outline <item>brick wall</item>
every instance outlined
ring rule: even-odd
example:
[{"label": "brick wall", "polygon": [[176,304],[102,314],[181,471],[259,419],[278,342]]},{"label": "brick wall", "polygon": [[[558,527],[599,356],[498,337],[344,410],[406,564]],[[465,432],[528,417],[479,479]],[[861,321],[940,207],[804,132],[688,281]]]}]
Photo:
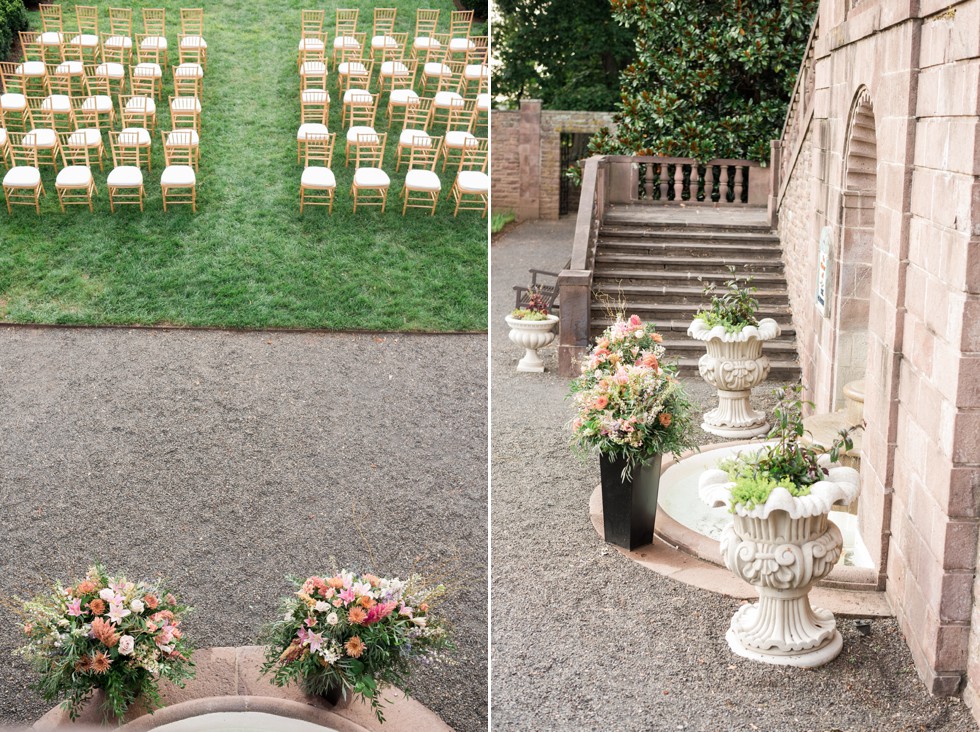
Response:
[{"label": "brick wall", "polygon": [[[870,291],[850,304],[867,311],[866,395],[859,525],[922,679],[933,693],[954,694],[966,675],[966,700],[980,718],[980,587],[976,578],[980,505],[980,239],[980,0],[931,0],[917,5],[867,1],[851,8],[847,0],[823,0],[815,65],[814,118],[779,206],[779,225],[804,377],[820,412],[834,408],[845,375],[842,333],[851,323],[841,316],[841,301],[833,301],[826,318],[813,307],[820,230],[826,225],[834,232],[835,293],[853,284],[846,277],[868,277],[866,262],[848,269],[848,247],[870,247]],[[856,137],[853,119],[863,99],[874,112],[874,190],[855,191],[850,173],[856,161],[846,153]]]},{"label": "brick wall", "polygon": [[559,215],[560,174],[560,137],[562,133],[593,133],[604,127],[613,127],[612,113],[574,111],[542,110],[540,100],[523,100],[519,111],[494,111],[491,115],[492,174],[491,204],[494,211],[512,211],[522,219],[557,219]]}]

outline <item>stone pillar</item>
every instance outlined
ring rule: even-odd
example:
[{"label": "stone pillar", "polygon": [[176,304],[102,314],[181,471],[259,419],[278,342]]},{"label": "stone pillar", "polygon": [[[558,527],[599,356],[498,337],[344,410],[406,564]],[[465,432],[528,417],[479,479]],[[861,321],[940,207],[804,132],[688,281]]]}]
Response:
[{"label": "stone pillar", "polygon": [[522,100],[520,104],[520,119],[518,132],[519,150],[519,170],[520,202],[516,213],[519,220],[536,219],[540,217],[541,138],[541,126],[542,104],[541,100]]},{"label": "stone pillar", "polygon": [[592,272],[587,270],[563,270],[558,277],[558,285],[560,293],[560,325],[558,354],[560,375],[567,377],[576,377],[579,373],[579,363],[589,349],[591,291]]},{"label": "stone pillar", "polygon": [[770,145],[769,177],[768,186],[769,186],[767,203],[768,209],[768,221],[770,226],[774,231],[778,226],[778,199],[781,182],[779,177],[781,164],[781,140],[771,140]]}]

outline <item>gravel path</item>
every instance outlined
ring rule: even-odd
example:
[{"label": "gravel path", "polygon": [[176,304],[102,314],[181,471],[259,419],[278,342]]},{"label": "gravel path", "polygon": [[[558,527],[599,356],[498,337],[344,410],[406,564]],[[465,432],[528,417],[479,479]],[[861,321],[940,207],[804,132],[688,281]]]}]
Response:
[{"label": "gravel path", "polygon": [[[279,597],[291,591],[283,576],[323,572],[337,565],[404,577],[414,569],[445,576],[458,586],[443,608],[455,627],[455,664],[424,667],[415,675],[415,696],[460,732],[486,730],[487,667],[486,336],[389,336],[0,328],[0,566],[0,599],[34,595],[51,579],[72,580],[97,557],[130,576],[168,576],[195,608],[186,629],[197,647],[252,644],[263,621],[274,616]],[[50,707],[28,688],[34,676],[11,651],[19,643],[14,614],[3,608],[0,612],[0,725],[31,722]]]},{"label": "gravel path", "polygon": [[[874,620],[870,637],[860,636],[849,619],[838,622],[846,643],[842,655],[817,671],[772,667],[739,659],[730,652],[723,635],[739,602],[665,578],[641,567],[601,543],[588,518],[588,498],[599,480],[597,459],[580,462],[569,450],[567,383],[556,374],[555,349],[549,349],[546,375],[519,374],[514,370],[521,350],[507,339],[503,317],[513,306],[512,285],[526,283],[528,267],[561,268],[571,251],[571,221],[540,223],[519,226],[492,247],[491,349],[492,353],[492,717],[494,730],[673,730],[799,732],[885,732],[937,730],[961,732],[978,729],[961,700],[930,697],[918,679],[904,641],[894,620]],[[687,380],[694,401],[704,404],[712,393],[698,380]]]}]

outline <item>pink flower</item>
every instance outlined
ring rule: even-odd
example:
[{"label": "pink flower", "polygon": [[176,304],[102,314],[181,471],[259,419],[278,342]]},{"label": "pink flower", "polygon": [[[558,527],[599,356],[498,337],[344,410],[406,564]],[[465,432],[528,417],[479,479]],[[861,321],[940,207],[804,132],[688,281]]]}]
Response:
[{"label": "pink flower", "polygon": [[348,588],[341,592],[339,598],[346,604],[348,604],[354,601],[356,596],[354,591],[352,588]]},{"label": "pink flower", "polygon": [[322,647],[323,639],[322,634],[309,632],[306,637],[305,643],[309,644],[310,651],[315,653]]},{"label": "pink flower", "polygon": [[77,598],[72,600],[68,607],[67,613],[69,616],[78,617],[82,615],[81,604],[81,598]]},{"label": "pink flower", "polygon": [[629,321],[629,326],[638,326],[642,325],[642,322],[638,315],[634,314],[630,316]]},{"label": "pink flower", "polygon": [[604,409],[608,404],[608,398],[604,395],[600,395],[595,401],[594,408],[599,409]]},{"label": "pink flower", "polygon": [[404,616],[411,618],[413,617],[414,609],[411,607],[403,604],[399,610],[399,615]]},{"label": "pink flower", "polygon": [[629,378],[627,372],[623,367],[619,367],[613,377],[613,381],[618,384],[622,385],[628,383]]}]

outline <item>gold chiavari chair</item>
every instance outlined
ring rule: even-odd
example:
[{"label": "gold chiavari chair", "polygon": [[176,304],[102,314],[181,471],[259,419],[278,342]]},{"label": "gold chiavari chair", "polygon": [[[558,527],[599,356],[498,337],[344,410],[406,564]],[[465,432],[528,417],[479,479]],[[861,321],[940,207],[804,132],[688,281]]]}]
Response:
[{"label": "gold chiavari chair", "polygon": [[380,205],[383,214],[390,185],[390,178],[381,167],[383,163],[385,145],[387,134],[360,134],[356,147],[356,160],[354,177],[352,182],[351,193],[353,200],[353,210],[355,214],[359,204],[363,206],[373,206]]},{"label": "gold chiavari chair", "polygon": [[404,182],[402,191],[404,216],[408,207],[417,207],[429,209],[432,216],[434,216],[438,200],[442,187],[441,182],[434,169],[437,161],[437,152],[440,147],[441,138],[429,138],[428,145],[421,144],[412,146],[409,161],[409,165]]},{"label": "gold chiavari chair", "polygon": [[487,138],[481,138],[477,145],[464,150],[460,168],[449,194],[456,202],[454,217],[458,215],[459,210],[482,210],[482,216],[486,218],[488,207],[490,183],[489,177],[486,173],[488,158],[488,142]]},{"label": "gold chiavari chair", "polygon": [[125,130],[121,132],[109,131],[114,166],[107,178],[107,185],[111,212],[115,213],[115,205],[138,205],[143,212],[145,193],[143,175],[141,168],[142,145],[135,132]]},{"label": "gold chiavari chair", "polygon": [[161,185],[164,210],[166,213],[168,205],[189,204],[196,213],[196,180],[195,163],[196,151],[190,131],[174,130],[165,138],[166,144],[164,150],[166,166],[161,176]]},{"label": "gold chiavari chair", "polygon": [[57,174],[55,185],[61,210],[64,214],[66,205],[86,205],[90,211],[94,211],[92,199],[97,193],[94,177],[91,169],[90,148],[83,144],[73,144],[72,137],[81,138],[77,133],[66,133],[59,136],[63,167]]},{"label": "gold chiavari chair", "polygon": [[12,205],[29,205],[34,207],[37,214],[40,215],[39,199],[45,192],[40,174],[37,147],[32,144],[23,144],[25,138],[29,137],[31,133],[17,133],[8,133],[8,141],[11,166],[4,176],[2,183],[8,214],[12,214]]},{"label": "gold chiavari chair", "polygon": [[336,187],[336,178],[331,168],[336,134],[312,134],[307,137],[305,152],[305,164],[300,183],[300,213],[302,214],[306,206],[328,206],[328,213],[332,213]]}]

